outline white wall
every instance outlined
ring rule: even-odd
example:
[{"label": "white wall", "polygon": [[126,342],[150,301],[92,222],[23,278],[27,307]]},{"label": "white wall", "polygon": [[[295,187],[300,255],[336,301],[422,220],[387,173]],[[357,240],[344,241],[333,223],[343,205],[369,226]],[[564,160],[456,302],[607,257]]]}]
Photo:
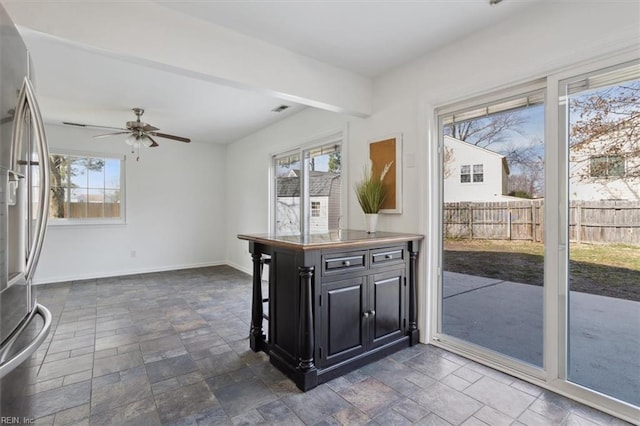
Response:
[{"label": "white wall", "polygon": [[[478,201],[503,201],[504,187],[503,183],[506,179],[506,174],[503,164],[503,157],[499,154],[453,138],[445,136],[445,147],[451,150],[451,159],[446,166],[450,175],[445,177],[443,187],[444,192],[443,197],[444,201],[449,202]],[[473,175],[473,167],[478,164],[483,165],[483,182],[461,182],[461,165],[468,165],[470,169],[470,174]]]},{"label": "white wall", "polygon": [[[325,133],[343,129],[348,118],[335,113],[308,108],[263,130],[227,146],[226,158],[228,167],[227,180],[227,235],[226,242],[228,264],[247,272],[252,272],[251,260],[246,241],[241,241],[236,238],[237,234],[246,234],[267,233],[269,224],[269,169],[271,162],[271,155],[283,152],[309,142]],[[343,159],[345,146],[349,145],[350,141],[343,141]]]},{"label": "white wall", "polygon": [[313,136],[316,132],[333,128],[339,123],[348,122],[348,161],[345,165],[349,202],[347,227],[363,229],[362,216],[351,189],[368,157],[368,142],[398,132],[403,134],[403,214],[381,216],[378,230],[423,233],[428,237],[422,247],[420,266],[420,326],[423,340],[429,329],[426,325],[428,298],[433,284],[437,246],[430,237],[434,224],[438,193],[436,142],[434,138],[434,107],[540,77],[549,72],[622,49],[640,45],[640,5],[636,2],[603,2],[549,2],[530,9],[524,14],[427,55],[376,79],[374,86],[374,113],[367,119],[345,118],[312,110],[305,111],[229,146],[227,156],[230,173],[228,208],[227,258],[229,263],[248,271],[251,267],[246,242],[236,240],[236,234],[266,232],[268,223],[268,154]]},{"label": "white wall", "polygon": [[[218,264],[225,263],[224,232],[226,221],[224,203],[226,183],[225,172],[225,147],[214,144],[193,143],[185,144],[158,138],[159,148],[141,150],[139,163],[121,137],[93,139],[94,131],[58,125],[46,125],[47,135],[51,151],[61,149],[119,155],[126,154],[126,225],[49,226],[35,279],[37,283],[44,283]],[[133,249],[137,257],[130,257]]]}]

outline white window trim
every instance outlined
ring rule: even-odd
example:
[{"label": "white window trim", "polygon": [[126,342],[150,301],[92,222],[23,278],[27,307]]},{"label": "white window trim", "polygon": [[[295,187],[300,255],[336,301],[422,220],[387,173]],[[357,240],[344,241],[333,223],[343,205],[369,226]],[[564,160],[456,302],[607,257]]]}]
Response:
[{"label": "white window trim", "polygon": [[[460,183],[464,185],[469,184],[480,184],[484,183],[484,172],[483,163],[479,164],[465,164],[461,165],[460,176]],[[475,173],[475,166],[482,166],[482,173]],[[462,173],[462,167],[466,167],[464,166],[469,167],[469,173]],[[462,175],[469,175],[469,181],[462,181]],[[482,180],[476,180],[475,177],[477,175],[482,175]]]},{"label": "white window trim", "polygon": [[457,99],[442,103],[433,107],[426,105],[427,120],[426,139],[433,141],[428,145],[426,159],[432,170],[436,170],[436,176],[432,175],[430,188],[434,195],[426,199],[426,209],[431,219],[424,223],[430,235],[425,242],[431,256],[424,256],[427,268],[422,285],[428,294],[419,300],[420,308],[426,307],[428,314],[420,317],[420,327],[427,331],[426,342],[464,356],[470,359],[537,385],[633,423],[640,417],[640,409],[567,380],[566,367],[567,360],[568,300],[566,292],[558,283],[564,282],[567,272],[567,262],[561,261],[567,257],[568,235],[564,225],[567,221],[568,194],[567,149],[560,143],[560,109],[558,103],[560,81],[640,59],[636,47],[626,49],[584,62],[548,71],[543,79],[535,75],[531,80],[545,88],[545,165],[547,176],[545,183],[545,198],[557,201],[545,204],[546,228],[544,310],[543,342],[544,354],[544,370],[529,368],[525,365],[454,339],[443,340],[438,332],[439,318],[441,311],[441,285],[427,285],[426,282],[439,283],[441,275],[441,236],[443,180],[441,167],[443,151],[440,116],[448,112],[477,104],[479,99],[487,103],[497,101],[524,85],[516,83],[493,90],[485,90],[463,100]]},{"label": "white window trim", "polygon": [[[276,192],[274,160],[275,158],[298,153],[301,159],[301,164],[303,175],[301,185],[306,186],[309,184],[304,180],[305,170],[308,166],[308,159],[303,158],[303,153],[314,148],[334,142],[341,146],[341,188],[339,229],[346,228],[348,194],[347,189],[347,166],[348,158],[347,151],[348,137],[348,123],[344,127],[323,132],[304,140],[299,144],[289,149],[271,153],[269,155],[268,181],[269,183],[268,193],[269,201],[268,229],[270,234],[275,234],[277,229],[276,200],[275,201]],[[308,188],[305,192],[306,199],[301,200],[301,224],[308,233],[309,228],[310,212],[307,217],[305,210],[305,204],[309,204]],[[305,219],[307,221],[306,225],[302,223]],[[299,232],[303,232],[302,228]]]},{"label": "white window trim", "polygon": [[121,167],[120,178],[121,214],[120,218],[48,218],[47,223],[47,227],[98,227],[103,226],[126,225],[126,189],[125,185],[126,165],[126,156],[124,155],[100,152],[79,150],[59,149],[52,147],[50,149],[50,155],[55,155],[102,158],[115,159],[120,160]]}]

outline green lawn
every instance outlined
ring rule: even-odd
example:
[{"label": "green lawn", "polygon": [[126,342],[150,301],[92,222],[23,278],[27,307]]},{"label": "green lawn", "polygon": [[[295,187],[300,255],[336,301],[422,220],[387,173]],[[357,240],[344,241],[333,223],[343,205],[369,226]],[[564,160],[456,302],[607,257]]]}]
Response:
[{"label": "green lawn", "polygon": [[[535,285],[542,285],[544,278],[544,246],[540,243],[499,240],[446,240],[445,245],[444,270]],[[640,247],[617,244],[570,244],[570,280],[571,290],[626,299],[640,301]]]}]

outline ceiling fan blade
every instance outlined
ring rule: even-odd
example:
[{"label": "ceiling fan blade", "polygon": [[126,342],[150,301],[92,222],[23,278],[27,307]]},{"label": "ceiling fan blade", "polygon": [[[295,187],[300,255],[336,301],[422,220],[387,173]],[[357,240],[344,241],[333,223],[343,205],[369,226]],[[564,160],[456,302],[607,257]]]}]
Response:
[{"label": "ceiling fan blade", "polygon": [[159,146],[159,144],[152,138],[148,135],[145,136],[153,143],[150,145],[149,146],[150,148]]},{"label": "ceiling fan blade", "polygon": [[89,125],[80,123],[70,122],[64,122],[63,120],[62,124],[71,126],[89,128],[103,129],[122,130],[128,130],[125,128],[115,127],[105,126]]},{"label": "ceiling fan blade", "polygon": [[146,122],[142,128],[142,130],[146,132],[155,131],[159,130],[159,129],[149,124],[146,124]]},{"label": "ceiling fan blade", "polygon": [[191,141],[189,138],[186,138],[172,135],[156,132],[150,132],[150,134],[156,136],[164,138],[183,142],[188,143]]},{"label": "ceiling fan blade", "polygon": [[103,134],[92,136],[95,138],[99,138],[111,136],[127,134],[132,133],[128,131],[122,131],[124,132],[119,132]]}]

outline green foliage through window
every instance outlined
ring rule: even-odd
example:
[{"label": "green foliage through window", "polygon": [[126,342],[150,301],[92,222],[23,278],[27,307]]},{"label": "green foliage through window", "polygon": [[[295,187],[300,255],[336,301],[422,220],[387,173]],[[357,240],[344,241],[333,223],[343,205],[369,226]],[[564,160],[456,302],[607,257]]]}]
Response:
[{"label": "green foliage through window", "polygon": [[98,218],[111,219],[118,219],[122,217],[121,199],[122,193],[121,182],[122,160],[116,158],[96,157],[56,154],[51,154],[50,159],[51,173],[50,218],[67,219],[94,219]]}]

